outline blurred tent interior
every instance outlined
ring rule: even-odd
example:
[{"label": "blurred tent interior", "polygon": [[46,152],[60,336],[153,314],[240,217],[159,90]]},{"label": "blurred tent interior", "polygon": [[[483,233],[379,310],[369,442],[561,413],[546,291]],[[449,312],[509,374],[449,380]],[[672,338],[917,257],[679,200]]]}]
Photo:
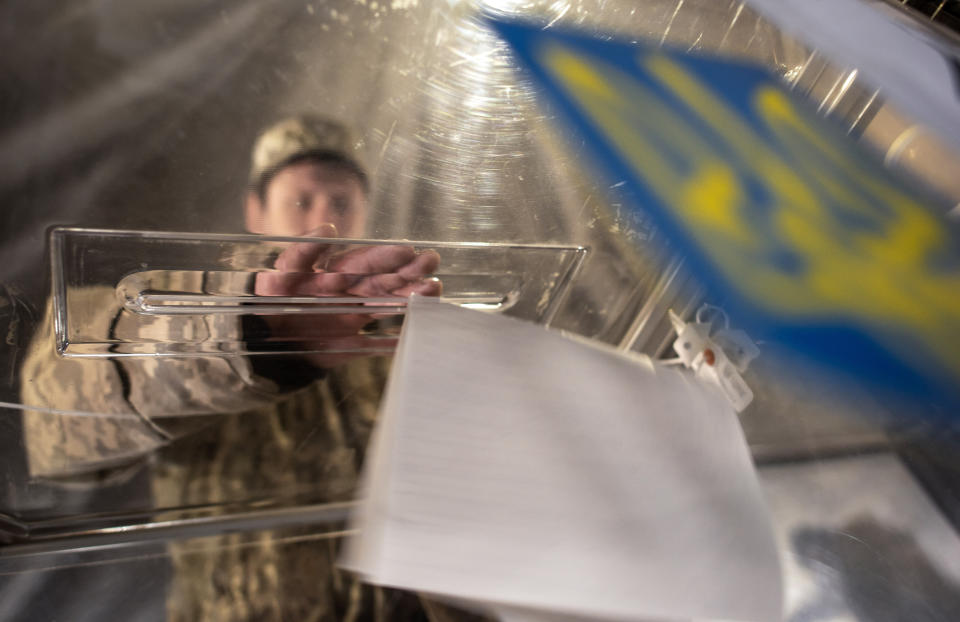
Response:
[{"label": "blurred tent interior", "polygon": [[[960,155],[923,120],[909,117],[841,59],[825,58],[736,0],[245,0],[35,1],[0,5],[0,90],[0,331],[0,450],[2,461],[0,548],[0,619],[74,619],[180,620],[167,596],[170,567],[164,541],[181,539],[195,560],[213,560],[222,530],[257,532],[235,547],[267,539],[277,549],[326,545],[330,521],[344,518],[303,502],[303,481],[273,493],[284,502],[264,505],[263,489],[242,490],[219,499],[156,498],[147,472],[165,460],[163,451],[122,483],[95,489],[65,486],[30,478],[22,444],[24,407],[71,410],[69,404],[23,402],[21,366],[42,323],[51,285],[47,233],[51,226],[241,234],[252,144],[264,126],[290,115],[313,111],[354,127],[373,182],[365,237],[381,240],[575,245],[590,252],[552,326],[656,358],[673,342],[667,309],[689,315],[704,301],[701,288],[655,231],[623,207],[631,199],[594,180],[582,145],[568,142],[480,14],[526,17],[543,24],[757,61],[900,172],[915,178],[940,199],[944,214],[960,205]],[[957,431],[904,420],[868,392],[773,359],[745,375],[757,397],[740,418],[771,501],[795,589],[787,591],[788,620],[946,619],[958,601],[960,509]],[[958,2],[873,1],[873,8],[900,12],[953,49],[960,49]],[[898,547],[889,557],[904,567],[857,593],[855,577],[864,553],[840,545],[824,553],[849,524],[883,556],[884,543]],[[101,527],[161,521],[203,518],[199,531],[161,531],[117,549],[87,547],[80,538]],[[861,604],[896,582],[920,581],[924,571],[940,583],[915,586],[933,611],[909,618],[883,617]],[[896,496],[923,508],[890,523],[891,508],[866,494],[844,500],[843,485],[862,491],[877,480],[857,460],[878,462]],[[244,527],[222,528],[209,518],[227,514]],[[847,583],[831,582],[830,564],[847,572]],[[284,514],[256,514],[257,507],[280,508]]]}]

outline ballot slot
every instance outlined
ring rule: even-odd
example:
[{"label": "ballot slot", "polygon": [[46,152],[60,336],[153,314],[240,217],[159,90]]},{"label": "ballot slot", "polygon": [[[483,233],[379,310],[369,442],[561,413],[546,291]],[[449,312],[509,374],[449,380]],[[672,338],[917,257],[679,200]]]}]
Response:
[{"label": "ballot slot", "polygon": [[[331,353],[392,353],[409,297],[390,291],[396,276],[377,271],[377,265],[361,271],[352,259],[390,247],[402,247],[417,254],[436,253],[439,265],[427,278],[439,280],[438,297],[446,303],[508,315],[550,325],[589,251],[582,246],[349,239],[113,230],[60,227],[52,230],[50,243],[54,302],[53,326],[58,352],[67,357],[169,356],[175,357],[318,352]],[[264,327],[274,317],[316,315],[315,326],[322,327],[326,318],[368,316],[370,321],[352,335],[332,337],[319,328],[278,334]],[[283,252],[312,252],[310,268],[283,269]],[[262,279],[293,280],[297,287],[263,290]]]},{"label": "ballot slot", "polygon": [[[281,313],[285,314],[308,313],[405,313],[408,299],[395,296],[257,296],[255,292],[197,293],[164,290],[162,284],[176,280],[187,281],[209,280],[214,273],[224,282],[238,282],[251,281],[251,273],[242,271],[221,273],[178,271],[148,271],[134,273],[123,278],[116,289],[124,302],[124,307],[132,312],[151,315],[174,315],[200,313],[244,314],[249,313]],[[520,279],[505,275],[478,274],[468,275],[441,274],[434,275],[445,286],[459,293],[454,296],[445,295],[440,297],[447,302],[481,310],[504,311],[517,302],[514,293],[521,284]],[[365,275],[349,275],[358,279]]]}]

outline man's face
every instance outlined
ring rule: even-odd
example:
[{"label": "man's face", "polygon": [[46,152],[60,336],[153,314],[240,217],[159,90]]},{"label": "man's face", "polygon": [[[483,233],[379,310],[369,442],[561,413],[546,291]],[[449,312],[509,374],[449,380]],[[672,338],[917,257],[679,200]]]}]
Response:
[{"label": "man's face", "polygon": [[366,194],[358,177],[348,167],[335,163],[322,163],[311,161],[303,161],[286,166],[274,175],[266,187],[263,200],[252,192],[248,198],[246,213],[247,228],[250,232],[280,236],[298,236],[308,234],[326,224],[334,224],[340,237],[351,238],[362,236],[367,214]]}]

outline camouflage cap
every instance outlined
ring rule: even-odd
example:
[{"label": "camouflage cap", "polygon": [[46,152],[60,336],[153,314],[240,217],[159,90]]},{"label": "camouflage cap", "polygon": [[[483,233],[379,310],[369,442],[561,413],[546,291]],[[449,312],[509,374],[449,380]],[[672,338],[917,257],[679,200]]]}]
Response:
[{"label": "camouflage cap", "polygon": [[311,115],[301,115],[284,119],[267,128],[258,136],[252,152],[250,176],[250,184],[258,184],[266,173],[275,172],[291,161],[306,154],[315,152],[338,157],[356,167],[361,174],[366,175],[366,169],[355,137],[347,126],[332,119]]}]

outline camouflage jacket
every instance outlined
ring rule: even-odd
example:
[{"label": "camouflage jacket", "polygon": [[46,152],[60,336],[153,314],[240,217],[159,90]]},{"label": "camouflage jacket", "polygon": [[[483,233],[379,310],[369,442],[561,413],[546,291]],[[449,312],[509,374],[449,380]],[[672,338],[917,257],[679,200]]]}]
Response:
[{"label": "camouflage jacket", "polygon": [[[35,477],[59,477],[77,475],[115,466],[150,454],[177,436],[175,423],[165,427],[160,421],[191,415],[241,412],[276,403],[284,395],[276,383],[254,374],[250,359],[240,356],[175,359],[142,357],[89,359],[66,358],[57,354],[52,326],[52,306],[48,305],[40,330],[34,338],[21,371],[21,402],[37,409],[25,411],[23,428],[30,474]],[[141,319],[123,309],[111,287],[91,287],[71,292],[75,302],[94,310],[92,323],[105,335],[160,340],[173,338],[188,325],[172,316]],[[238,320],[228,316],[211,316],[203,320],[204,331],[224,339],[231,333],[240,338]]]},{"label": "camouflage jacket", "polygon": [[[327,371],[323,378],[292,390],[256,373],[250,357],[70,359],[56,354],[52,329],[37,334],[22,372],[22,401],[38,409],[24,412],[24,440],[32,476],[51,478],[77,475],[150,457],[154,508],[206,506],[286,494],[308,494],[313,502],[352,499],[364,451],[371,432],[389,365],[384,358],[357,359]],[[168,591],[168,620],[261,620],[409,619],[454,620],[472,617],[411,594],[367,586],[336,567],[337,540],[318,539],[306,530],[300,539],[267,532],[230,534],[206,540],[207,548],[190,542],[172,542],[168,547],[174,572]],[[164,317],[145,323],[123,311],[112,289],[94,287],[74,293],[96,310],[96,320],[116,336],[170,337],[184,326]],[[201,330],[221,339],[240,338],[238,320],[222,316],[204,320]],[[50,308],[44,326],[50,327]]]}]

